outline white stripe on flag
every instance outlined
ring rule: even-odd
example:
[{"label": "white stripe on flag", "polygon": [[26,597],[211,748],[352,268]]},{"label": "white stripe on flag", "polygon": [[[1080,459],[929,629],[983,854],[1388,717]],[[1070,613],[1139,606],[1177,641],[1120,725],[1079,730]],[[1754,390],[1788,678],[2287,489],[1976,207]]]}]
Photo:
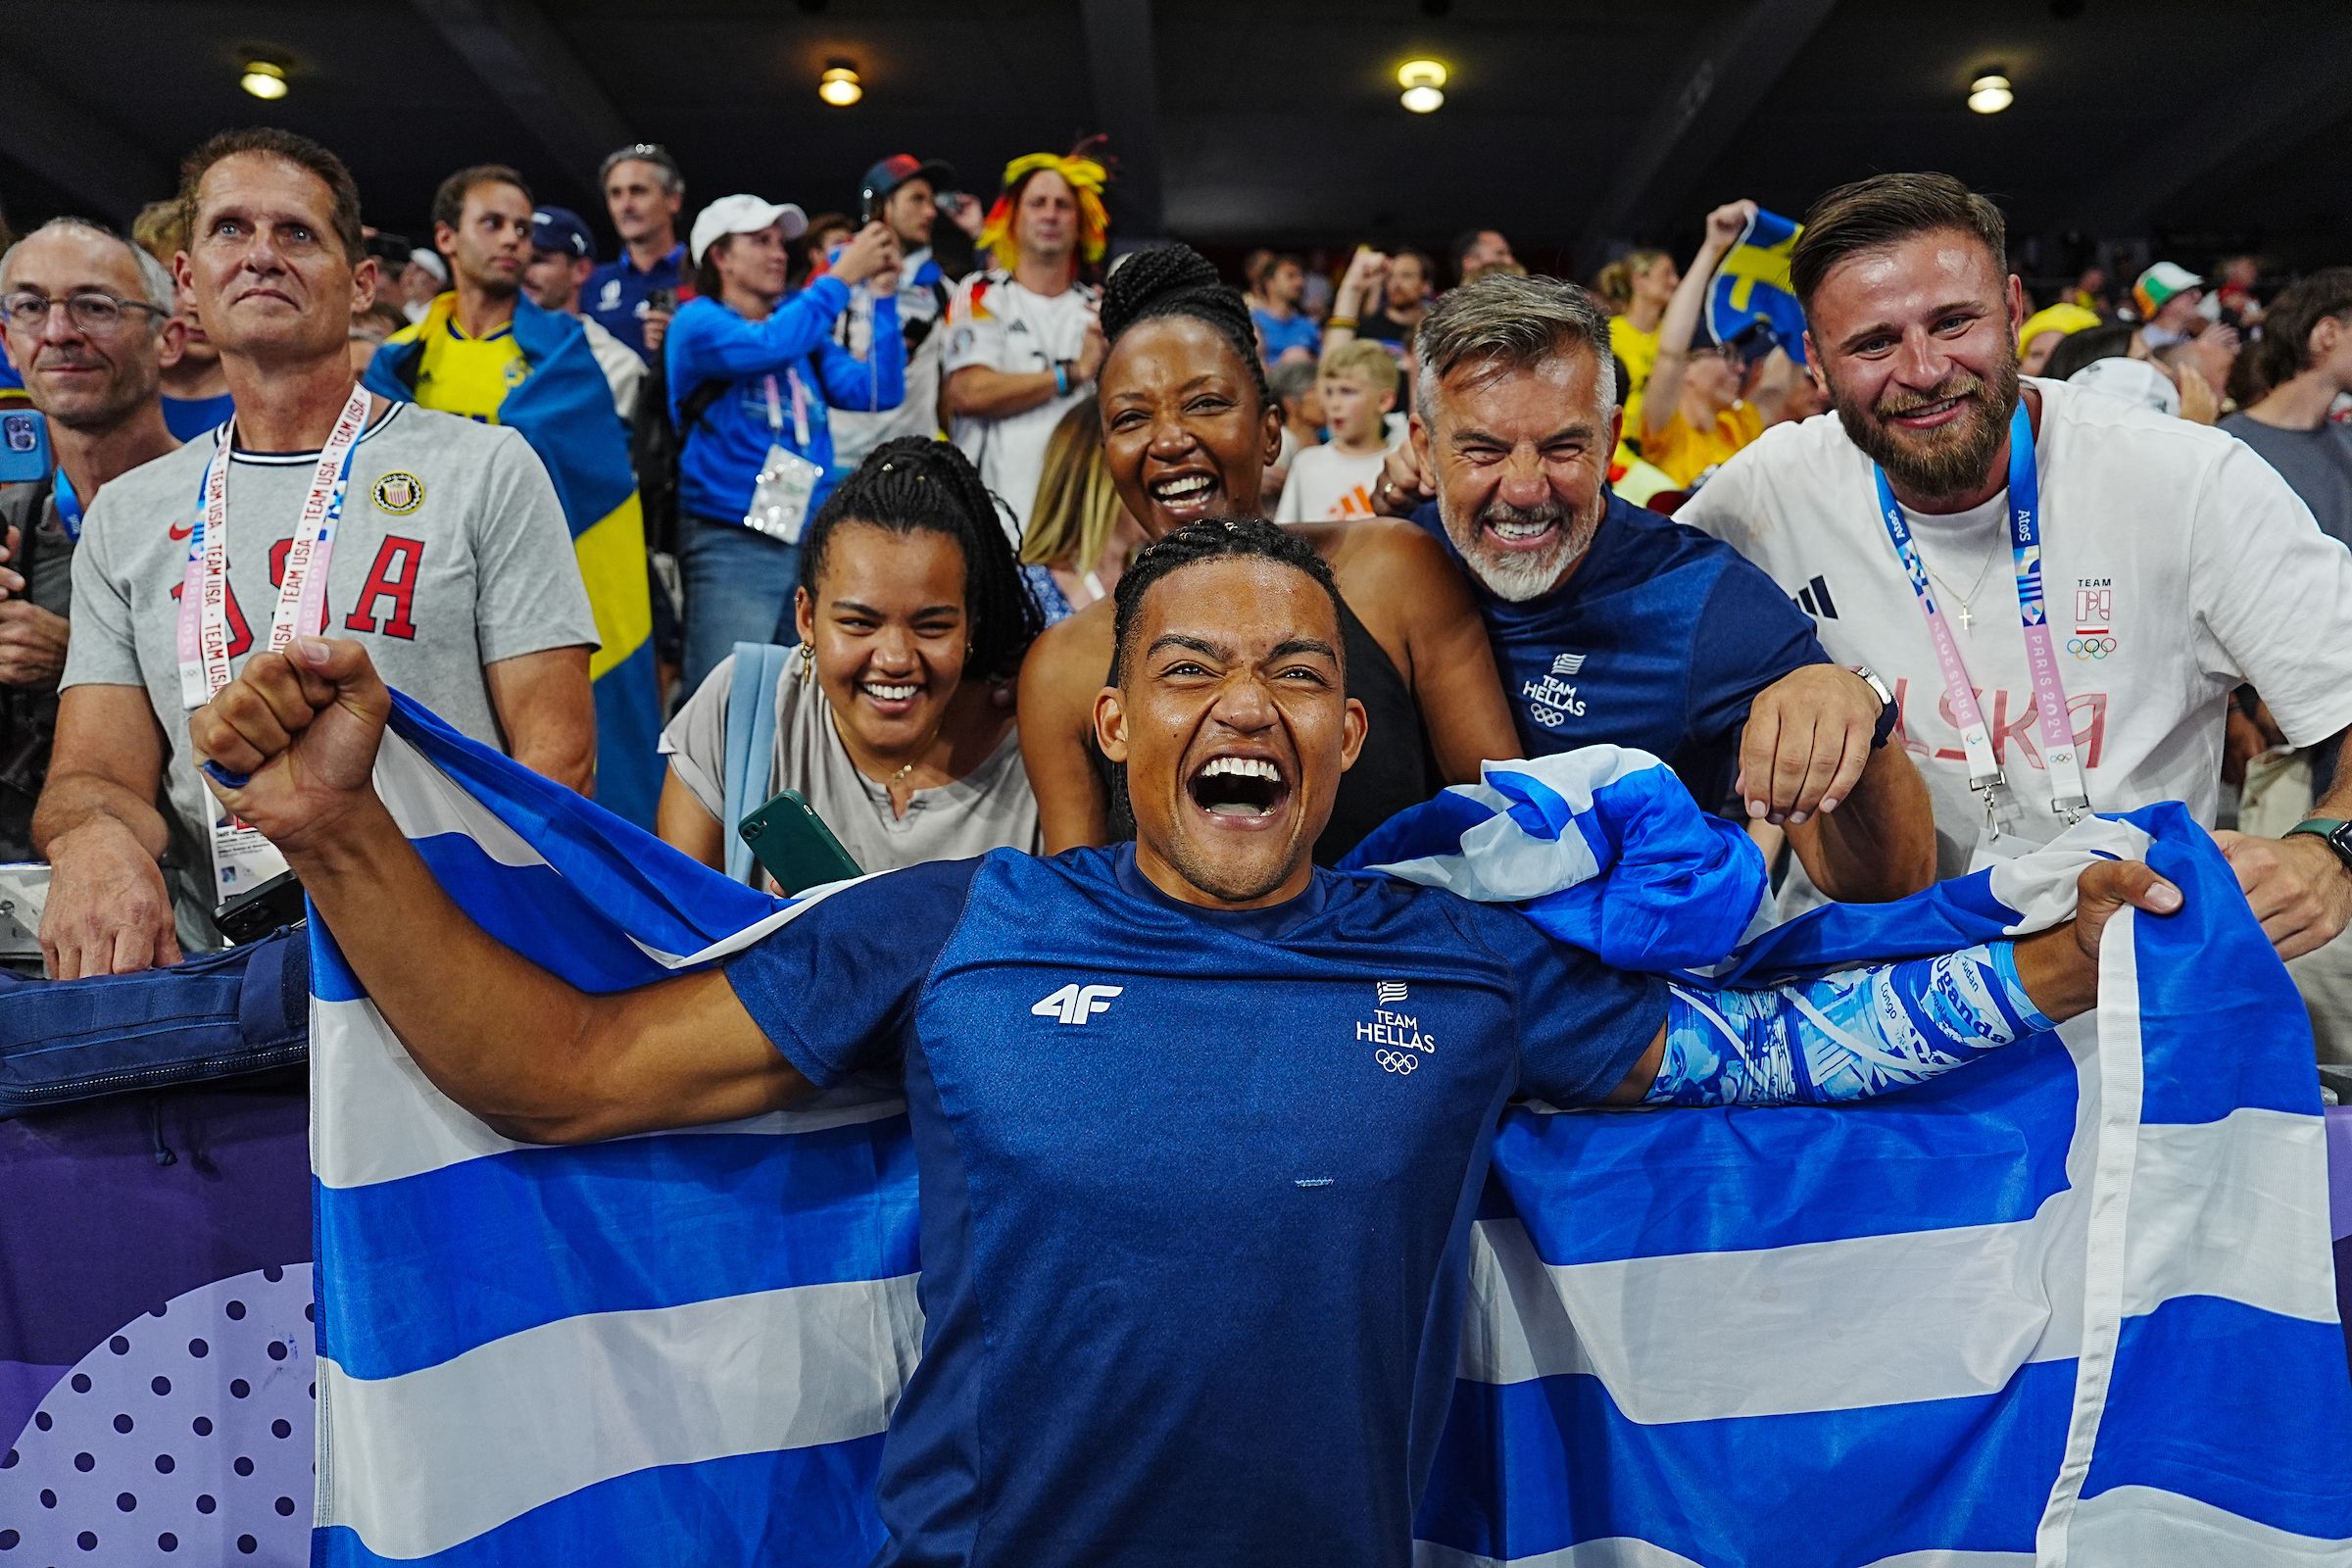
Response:
[{"label": "white stripe on flag", "polygon": [[2082,1338],[2065,1447],[2035,1535],[2036,1568],[2065,1568],[2072,1520],[2089,1470],[2111,1381],[2126,1304],[2131,1202],[2138,1159],[2144,1066],[2136,969],[2134,910],[2127,906],[2114,915],[2100,937],[2097,1009],[2068,1022],[2060,1031],[2078,1062],[2078,1122],[2067,1164],[2071,1190],[2084,1197],[2083,1255],[2082,1265]]},{"label": "white stripe on flag", "polygon": [[[2079,1323],[2064,1306],[2081,1298],[2082,1197],[2074,1190],[2053,1195],[2032,1220],[1726,1252],[1694,1253],[1553,1267],[1543,1263],[1518,1219],[1484,1221],[1475,1228],[1459,1377],[1495,1384],[1580,1371],[1598,1375],[1628,1418],[1646,1423],[1868,1406],[1996,1393],[2019,1362],[2063,1359],[2078,1352]],[[2322,1125],[2316,1117],[2244,1108],[2216,1123],[2142,1128],[2124,1313],[2140,1315],[2177,1297],[2215,1296],[2304,1320],[2334,1321],[2333,1280],[2325,1236]],[[1736,1304],[1744,1324],[1779,1323],[1777,1354],[1764,1360],[1728,1348],[1719,1318]],[[1899,1304],[1899,1310],[1861,1310],[1861,1302]]]},{"label": "white stripe on flag", "polygon": [[[919,1349],[921,1323],[912,1274],[888,1280],[803,1287],[658,1309],[585,1315],[519,1332],[424,1370],[379,1381],[353,1379],[328,1359],[318,1361],[320,1528],[347,1525],[377,1555],[408,1559],[445,1550],[578,1489],[643,1469],[853,1440],[879,1433]],[[330,1518],[323,1499],[339,1499],[340,1511]]]},{"label": "white stripe on flag", "polygon": [[[2078,1325],[2065,1308],[2073,1294],[2058,1280],[2071,1253],[2061,1194],[2034,1221],[1889,1235],[1742,1251],[1707,1252],[1551,1267],[1542,1262],[1519,1220],[1491,1220],[1478,1225],[1471,1251],[1471,1288],[1458,1376],[1494,1384],[1570,1373],[1595,1373],[1628,1419],[1646,1424],[1865,1407],[1996,1393],[2021,1363],[2072,1356]],[[1755,1358],[1751,1348],[1767,1340],[1781,1348],[1773,1357]],[[1738,1335],[1723,1334],[1723,1318],[1738,1312]]]},{"label": "white stripe on flag", "polygon": [[[483,1156],[536,1147],[504,1138],[449,1100],[427,1079],[371,1003],[313,1001],[313,1166],[321,1185],[340,1190],[395,1180]],[[904,1100],[889,1090],[853,1081],[791,1110],[646,1136],[738,1133],[795,1134],[882,1119],[904,1109]]]},{"label": "white stripe on flag", "polygon": [[2142,1125],[2128,1242],[2123,1310],[2127,1316],[2145,1314],[2167,1299],[2189,1296],[2223,1297],[2285,1316],[2333,1324],[2337,1320],[2326,1170],[2325,1124],[2319,1116],[2241,1106],[2217,1123]]},{"label": "white stripe on flag", "polygon": [[2200,1568],[2342,1568],[2352,1560],[2352,1541],[2325,1541],[2282,1531],[2185,1495],[2141,1486],[2123,1486],[2079,1502],[2071,1534],[2071,1568],[2097,1568],[2101,1565],[2196,1565]]},{"label": "white stripe on flag", "polygon": [[379,795],[404,835],[414,840],[456,833],[472,839],[489,858],[506,865],[532,866],[547,864],[543,856],[501,818],[417,752],[414,745],[393,731],[385,731],[373,775]]}]

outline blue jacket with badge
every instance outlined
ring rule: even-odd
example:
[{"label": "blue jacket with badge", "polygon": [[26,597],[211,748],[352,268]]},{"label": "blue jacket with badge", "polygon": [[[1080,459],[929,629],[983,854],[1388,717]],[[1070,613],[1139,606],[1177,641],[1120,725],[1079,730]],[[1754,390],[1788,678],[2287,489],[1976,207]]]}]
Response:
[{"label": "blue jacket with badge", "polygon": [[[770,445],[779,445],[811,461],[821,471],[808,505],[812,517],[836,482],[827,406],[865,412],[896,408],[905,396],[906,352],[895,296],[875,297],[871,359],[861,361],[831,338],[832,323],[850,306],[851,290],[836,277],[822,276],[779,304],[764,320],[754,321],[710,297],[698,298],[679,308],[664,342],[669,409],[680,438],[679,496],[682,513],[711,521],[736,522],[747,513]],[[702,388],[716,381],[724,388],[690,417],[685,412]],[[800,440],[791,382],[799,380],[808,440]],[[775,377],[780,417],[771,424],[766,381]]]}]

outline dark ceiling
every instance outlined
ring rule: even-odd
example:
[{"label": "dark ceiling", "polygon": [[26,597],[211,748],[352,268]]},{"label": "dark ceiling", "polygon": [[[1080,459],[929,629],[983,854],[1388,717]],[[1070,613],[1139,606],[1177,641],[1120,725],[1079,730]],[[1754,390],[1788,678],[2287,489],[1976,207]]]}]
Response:
[{"label": "dark ceiling", "polygon": [[[1941,168],[1998,195],[2046,267],[2074,264],[2068,232],[2163,243],[2195,265],[2224,245],[2250,245],[2291,265],[2352,255],[2352,9],[2338,0],[1989,0],[1929,8],[1854,0],[0,0],[0,203],[18,223],[66,211],[116,217],[169,188],[175,158],[218,127],[274,122],[320,138],[353,164],[373,222],[418,235],[435,181],[461,164],[503,160],[601,222],[591,186],[599,154],[639,136],[667,143],[687,169],[691,202],[741,188],[821,209],[851,206],[858,170],[900,148],[951,159],[984,190],[1006,157],[1108,129],[1123,170],[1113,205],[1125,233],[1174,233],[1219,249],[1259,242],[1436,241],[1474,223],[1503,227],[1530,261],[1586,270],[1627,240],[1690,240],[1706,206],[1743,194],[1792,214],[1826,186],[1880,169]],[[1395,66],[1424,53],[1452,68],[1445,109],[1417,118],[1397,106]],[[255,47],[291,61],[291,96],[268,106],[238,90],[238,62]],[[1967,79],[1996,64],[2016,81],[2017,106],[1989,119],[1963,108]],[[835,110],[815,98],[817,74],[838,56],[862,74],[864,101]]]}]

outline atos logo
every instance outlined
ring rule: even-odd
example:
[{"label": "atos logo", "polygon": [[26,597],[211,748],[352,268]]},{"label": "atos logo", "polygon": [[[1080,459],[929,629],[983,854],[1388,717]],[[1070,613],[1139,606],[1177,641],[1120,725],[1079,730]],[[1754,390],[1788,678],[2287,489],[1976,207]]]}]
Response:
[{"label": "atos logo", "polygon": [[1037,1001],[1030,1009],[1033,1015],[1055,1018],[1062,1025],[1085,1025],[1094,1014],[1107,1012],[1111,1000],[1123,994],[1123,987],[1112,985],[1089,985],[1081,987],[1073,982]]}]

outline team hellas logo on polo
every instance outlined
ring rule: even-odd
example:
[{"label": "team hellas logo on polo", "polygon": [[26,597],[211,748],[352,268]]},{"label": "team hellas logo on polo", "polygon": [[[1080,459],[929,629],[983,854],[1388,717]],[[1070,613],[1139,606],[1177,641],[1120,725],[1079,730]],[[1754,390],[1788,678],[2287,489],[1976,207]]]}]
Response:
[{"label": "team hellas logo on polo", "polygon": [[1417,1016],[1401,1010],[1409,1000],[1406,985],[1400,982],[1376,982],[1376,1005],[1370,1019],[1356,1023],[1356,1040],[1374,1045],[1374,1060],[1386,1072],[1404,1075],[1416,1070],[1423,1055],[1436,1053],[1436,1040],[1419,1028]]},{"label": "team hellas logo on polo", "polygon": [[1561,653],[1553,659],[1549,672],[1541,678],[1523,682],[1521,694],[1528,704],[1528,711],[1535,722],[1546,728],[1558,728],[1568,717],[1583,717],[1587,707],[1570,678],[1580,673],[1588,656],[1577,653]]},{"label": "team hellas logo on polo", "polygon": [[2114,618],[2114,589],[2111,577],[2078,577],[2074,603],[2074,632],[2067,644],[2069,652],[2080,660],[2103,660],[2115,651]]},{"label": "team hellas logo on polo", "polygon": [[413,473],[403,470],[394,470],[379,477],[372,490],[372,500],[375,507],[392,515],[406,515],[415,512],[422,503],[425,493],[421,480]]}]

